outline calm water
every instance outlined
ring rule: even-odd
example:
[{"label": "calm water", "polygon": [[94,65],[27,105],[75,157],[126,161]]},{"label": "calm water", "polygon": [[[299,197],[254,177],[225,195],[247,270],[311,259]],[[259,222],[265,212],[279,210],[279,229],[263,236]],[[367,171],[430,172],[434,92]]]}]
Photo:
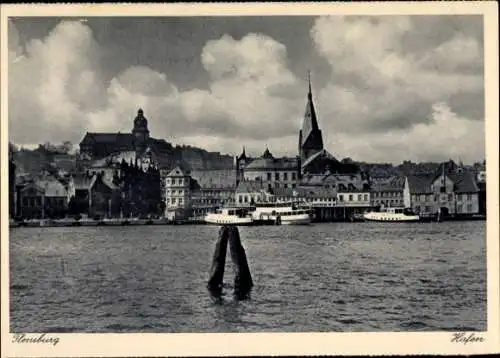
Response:
[{"label": "calm water", "polygon": [[246,251],[255,286],[250,301],[234,302],[231,297],[232,270],[226,267],[227,294],[222,304],[213,302],[205,288],[218,231],[218,227],[206,226],[96,227],[76,228],[24,228],[10,230],[11,290],[11,332],[138,332],[359,331],[397,331],[486,330],[485,222],[450,222],[425,224],[347,223],[317,224],[306,227],[260,227],[240,228],[240,235]]}]

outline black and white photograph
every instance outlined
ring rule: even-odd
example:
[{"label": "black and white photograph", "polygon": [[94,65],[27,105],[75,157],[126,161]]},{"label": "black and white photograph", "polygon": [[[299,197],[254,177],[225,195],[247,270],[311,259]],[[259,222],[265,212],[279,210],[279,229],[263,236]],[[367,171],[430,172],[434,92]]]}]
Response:
[{"label": "black and white photograph", "polygon": [[[2,279],[2,335],[8,335],[6,356],[47,356],[75,348],[75,354],[107,356],[95,344],[118,355],[141,355],[140,344],[149,354],[190,355],[201,351],[196,342],[200,333],[217,335],[203,344],[233,355],[246,337],[261,345],[253,332],[288,354],[304,340],[302,354],[399,353],[447,352],[493,353],[499,350],[498,283],[498,17],[494,2],[463,3],[464,12],[427,3],[427,11],[404,12],[404,4],[364,5],[362,13],[342,3],[318,10],[297,2],[266,14],[263,6],[219,4],[204,11],[202,5],[112,5],[94,8],[64,5],[60,11],[34,5],[2,7]],[[396,349],[401,332],[409,334],[409,346]],[[248,345],[247,354],[280,353]],[[326,351],[319,347],[320,333],[329,335]],[[418,347],[421,338],[438,345]],[[345,337],[349,348],[334,348]],[[174,341],[184,348],[170,352]],[[119,347],[135,341],[133,350]]]}]

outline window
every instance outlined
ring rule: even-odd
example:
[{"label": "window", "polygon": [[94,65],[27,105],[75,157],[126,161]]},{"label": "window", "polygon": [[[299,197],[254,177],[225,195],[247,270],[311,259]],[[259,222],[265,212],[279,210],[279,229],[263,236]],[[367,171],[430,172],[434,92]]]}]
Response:
[{"label": "window", "polygon": [[175,185],[176,184],[176,180],[174,179],[172,179],[172,185]]},{"label": "window", "polygon": [[294,172],[292,172],[292,180],[295,181],[296,179],[296,173]]},{"label": "window", "polygon": [[349,194],[349,198],[348,196],[349,201],[353,201],[353,195],[351,194]]},{"label": "window", "polygon": [[460,205],[457,205],[457,213],[462,213],[463,211],[463,207],[460,203]]},{"label": "window", "polygon": [[172,198],[172,204],[176,204],[176,198]]},{"label": "window", "polygon": [[292,185],[292,188],[296,188],[296,184],[294,182]]},{"label": "window", "polygon": [[362,201],[363,199],[362,200],[362,196],[360,193],[358,196],[358,201]]},{"label": "window", "polygon": [[275,184],[275,188],[279,188],[280,187],[279,183],[276,182]]},{"label": "window", "polygon": [[440,188],[440,192],[443,193],[447,192],[446,191],[446,187],[445,186],[441,186]]},{"label": "window", "polygon": [[267,180],[270,181],[272,180],[272,173],[267,173]]},{"label": "window", "polygon": [[286,188],[288,188],[288,184],[285,183],[283,187]]},{"label": "window", "polygon": [[420,197],[420,201],[425,201],[425,196],[426,198],[425,194],[422,194]]},{"label": "window", "polygon": [[183,185],[183,179],[178,179],[178,181],[179,185]]},{"label": "window", "polygon": [[472,213],[473,209],[472,211],[472,204],[467,204],[467,211],[468,213]]},{"label": "window", "polygon": [[364,194],[364,201],[368,201],[369,199],[368,198],[368,194]]},{"label": "window", "polygon": [[179,198],[179,204],[182,204],[183,203],[183,199],[181,198]]},{"label": "window", "polygon": [[166,184],[170,185],[170,179],[167,179],[166,182]]},{"label": "window", "polygon": [[470,201],[472,200],[472,194],[467,194],[467,200]]},{"label": "window", "polygon": [[275,175],[275,180],[277,181],[281,180],[280,179],[279,180],[280,176],[278,172],[276,172]]},{"label": "window", "polygon": [[283,174],[283,180],[286,181],[288,180],[288,173],[286,172],[284,173]]},{"label": "window", "polygon": [[248,196],[245,195],[244,198],[244,202],[247,203],[248,201]]},{"label": "window", "polygon": [[178,193],[179,191],[179,195],[183,195],[183,193],[184,195],[183,190],[179,190]]},{"label": "window", "polygon": [[341,193],[338,198],[340,200],[338,201],[343,201],[344,199],[343,195]]},{"label": "window", "polygon": [[449,194],[448,197],[448,201],[452,201],[453,199],[453,194]]}]

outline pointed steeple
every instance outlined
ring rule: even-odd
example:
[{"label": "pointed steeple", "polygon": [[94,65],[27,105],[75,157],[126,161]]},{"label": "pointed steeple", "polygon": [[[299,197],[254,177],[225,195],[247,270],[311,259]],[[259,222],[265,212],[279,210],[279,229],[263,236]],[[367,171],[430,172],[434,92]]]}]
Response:
[{"label": "pointed steeple", "polygon": [[314,106],[312,95],[310,73],[308,70],[308,87],[307,102],[301,131],[299,133],[299,137],[300,153],[303,160],[307,159],[312,154],[323,149],[323,143],[321,130],[319,128],[316,113]]},{"label": "pointed steeple", "polygon": [[312,102],[312,92],[311,85],[310,70],[308,70],[308,100]]},{"label": "pointed steeple", "polygon": [[242,152],[238,158],[240,160],[242,160],[243,158],[243,160],[247,158],[246,155],[245,146],[243,146]]}]

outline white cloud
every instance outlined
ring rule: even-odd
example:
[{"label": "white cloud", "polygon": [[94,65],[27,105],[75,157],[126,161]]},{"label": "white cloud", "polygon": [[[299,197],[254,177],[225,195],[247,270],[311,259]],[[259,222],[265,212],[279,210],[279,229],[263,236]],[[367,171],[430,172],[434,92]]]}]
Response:
[{"label": "white cloud", "polygon": [[368,133],[353,134],[347,133],[340,133],[331,145],[339,152],[354,158],[362,158],[366,161],[400,162],[405,158],[415,161],[442,161],[450,159],[458,160],[459,158],[468,163],[474,162],[484,158],[484,148],[485,142],[484,123],[480,121],[473,121],[459,116],[451,110],[446,103],[437,103],[432,106],[432,114],[426,121],[417,124],[410,129],[396,130],[375,135]]},{"label": "white cloud", "polygon": [[[482,48],[475,38],[458,28],[446,39],[439,43],[413,51],[410,42],[418,36],[420,25],[417,18],[404,16],[381,17],[323,17],[318,19],[310,32],[318,51],[331,66],[332,75],[327,84],[318,94],[324,132],[333,133],[332,149],[340,155],[379,161],[390,160],[439,158],[455,155],[477,160],[484,156],[483,80],[482,67]],[[443,112],[435,103],[446,103],[447,111]],[[467,101],[468,109],[456,103],[464,103],[464,98],[475,99]],[[435,32],[439,33],[441,24],[435,22]],[[477,148],[464,145],[463,142],[475,144]],[[457,110],[464,111],[454,116],[450,114]],[[450,118],[443,120],[444,112]],[[457,108],[448,108],[455,104]]]},{"label": "white cloud", "polygon": [[[100,67],[101,50],[89,26],[79,21],[62,21],[42,40],[32,40],[22,47],[14,24],[9,24],[9,108],[10,136],[16,143],[58,142],[69,140],[77,143],[87,131],[129,132],[138,108],[144,109],[152,135],[179,144],[190,144],[221,152],[238,153],[244,144],[253,154],[261,154],[267,144],[275,155],[295,155],[297,148],[297,133],[304,113],[306,84],[297,78],[290,69],[286,46],[266,35],[250,33],[238,40],[226,35],[206,43],[200,52],[202,68],[209,74],[210,81],[207,87],[181,91],[168,75],[146,66],[133,66],[113,76],[109,82],[104,80]],[[473,34],[462,32],[459,27],[445,35],[428,27],[441,25],[432,21],[421,35],[419,22],[411,17],[393,17],[319,17],[310,33],[316,49],[331,68],[332,76],[321,90],[314,92],[321,127],[328,147],[335,156],[377,161],[410,159],[414,160],[453,156],[474,160],[481,159],[484,147],[482,108],[483,104],[482,46]],[[425,34],[439,34],[443,39],[426,46]]]}]

